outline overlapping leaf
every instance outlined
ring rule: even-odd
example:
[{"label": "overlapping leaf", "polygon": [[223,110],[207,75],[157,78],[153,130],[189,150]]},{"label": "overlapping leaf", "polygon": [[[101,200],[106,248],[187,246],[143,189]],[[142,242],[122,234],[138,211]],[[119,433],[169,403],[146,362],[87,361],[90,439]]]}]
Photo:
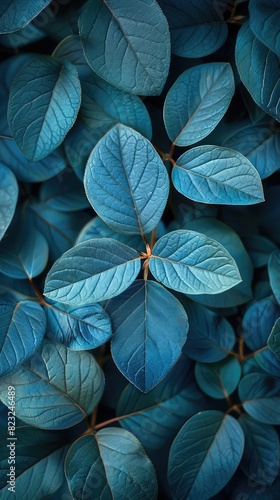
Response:
[{"label": "overlapping leaf", "polygon": [[250,19],[250,26],[253,32],[258,39],[269,48],[280,56],[280,47],[279,32],[278,28],[280,23],[280,7],[279,0],[251,0],[249,5]]},{"label": "overlapping leaf", "polygon": [[8,33],[16,31],[24,27],[44,9],[52,0],[36,0],[36,2],[30,0],[26,0],[23,2],[20,0],[2,0],[0,10],[0,33]]},{"label": "overlapping leaf", "polygon": [[280,424],[280,379],[261,373],[252,373],[243,377],[239,385],[238,392],[244,408],[249,415],[259,422],[267,424],[278,425]]},{"label": "overlapping leaf", "polygon": [[239,362],[236,358],[233,357],[211,364],[197,362],[195,366],[195,372],[196,380],[199,386],[205,393],[211,397],[219,399],[227,398],[237,387],[241,376],[241,366]]},{"label": "overlapping leaf", "polygon": [[10,224],[14,214],[17,202],[18,196],[18,186],[17,181],[12,171],[7,167],[3,164],[0,163],[0,240],[2,239],[6,231]]}]

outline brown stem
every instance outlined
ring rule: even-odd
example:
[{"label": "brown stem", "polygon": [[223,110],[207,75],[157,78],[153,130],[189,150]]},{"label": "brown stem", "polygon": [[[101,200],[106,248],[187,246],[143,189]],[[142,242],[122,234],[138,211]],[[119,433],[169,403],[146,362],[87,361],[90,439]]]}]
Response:
[{"label": "brown stem", "polygon": [[152,232],[150,244],[151,251],[152,250],[154,246],[156,241],[157,228],[156,226]]},{"label": "brown stem", "polygon": [[37,286],[33,280],[29,275],[28,278],[28,279],[36,295],[39,300],[40,304],[48,306],[50,305],[45,301],[43,296]]},{"label": "brown stem", "polygon": [[173,162],[171,161],[174,153],[175,145],[175,143],[172,143],[172,144],[169,151],[169,159],[171,162],[171,163]]}]

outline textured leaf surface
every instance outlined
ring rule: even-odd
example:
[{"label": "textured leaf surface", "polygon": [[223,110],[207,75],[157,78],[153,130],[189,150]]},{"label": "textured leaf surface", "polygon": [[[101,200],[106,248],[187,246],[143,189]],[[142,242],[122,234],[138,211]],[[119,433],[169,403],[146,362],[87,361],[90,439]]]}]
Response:
[{"label": "textured leaf surface", "polygon": [[[65,62],[63,66],[58,60],[48,56],[36,56],[22,68],[16,76],[11,86],[8,110],[8,119],[10,128],[17,144],[28,160],[35,161],[45,158],[62,143],[67,133],[75,122],[80,105],[81,97],[81,89],[76,69],[71,63]],[[38,99],[40,104],[38,107]]]},{"label": "textured leaf surface", "polygon": [[67,454],[65,464],[65,472],[70,490],[74,498],[80,498],[85,500],[90,497],[112,500],[116,498],[125,498],[149,500],[157,500],[157,484],[156,475],[152,464],[138,440],[129,431],[112,427],[101,430],[94,435],[90,435],[80,438],[72,445]]},{"label": "textured leaf surface", "polygon": [[[187,316],[180,302],[159,284],[152,281],[138,280],[120,296],[109,302],[106,308],[111,318],[113,331],[113,337],[111,345],[112,356],[119,369],[130,382],[143,392],[147,392],[157,385],[180,357],[182,347],[186,340],[188,328],[188,321]],[[174,317],[176,317],[176,323],[174,323]]]},{"label": "textured leaf surface", "polygon": [[208,364],[197,362],[195,366],[195,372],[196,380],[200,388],[208,395],[213,398],[221,399],[226,398],[237,388],[241,375],[241,367],[239,361],[235,358],[232,357],[213,364]]},{"label": "textured leaf surface", "polygon": [[9,226],[14,215],[18,197],[18,186],[17,181],[13,173],[9,168],[4,165],[0,163],[0,240],[2,239],[6,231]]},{"label": "textured leaf surface", "polygon": [[105,300],[119,294],[127,288],[136,278],[140,270],[140,258],[138,252],[120,242],[107,238],[86,241],[77,245],[64,254],[55,263],[49,272],[46,279],[44,293],[50,299],[65,303],[76,305],[80,305],[84,303],[93,303]]},{"label": "textured leaf surface", "polygon": [[176,500],[188,498],[192,500],[196,498],[210,498],[219,492],[227,483],[233,475],[239,464],[244,449],[244,435],[239,423],[231,416],[226,416],[221,412],[212,410],[201,412],[189,419],[175,438],[170,451],[168,469],[168,478],[170,487]]},{"label": "textured leaf surface", "polygon": [[167,201],[169,190],[169,181],[166,169],[161,159],[149,141],[137,132],[123,125],[118,125],[106,134],[92,151],[87,164],[84,181],[87,196],[94,209],[103,220],[111,227],[117,231],[129,234],[139,234],[152,231],[158,223],[162,215]]},{"label": "textured leaf surface", "polygon": [[177,160],[172,172],[172,180],[175,187],[180,193],[197,202],[232,205],[242,205],[253,204],[264,201],[262,185],[260,177],[255,167],[250,163],[248,159],[238,152],[233,150],[216,146],[200,146],[190,150],[185,153]]},{"label": "textured leaf surface", "polygon": [[80,210],[90,207],[89,206],[82,183],[77,181],[75,173],[71,171],[66,173],[64,177],[57,177],[49,180],[41,185],[40,193],[39,194],[40,200],[45,206],[56,210],[68,212]]},{"label": "textured leaf surface", "polygon": [[193,144],[204,138],[214,129],[226,112],[234,92],[234,80],[232,70],[229,64],[225,63],[209,63],[193,67],[183,72],[173,85],[167,94],[164,106],[164,120],[167,132],[170,140],[179,146],[185,146]]},{"label": "textured leaf surface", "polygon": [[247,346],[253,351],[263,348],[266,344],[270,333],[276,321],[280,316],[280,308],[273,296],[263,298],[257,302],[250,305],[244,315],[242,323],[242,334]]},{"label": "textured leaf surface", "polygon": [[30,360],[29,362],[19,367],[10,374],[0,379],[0,399],[8,407],[8,399],[7,386],[11,385],[16,388],[17,402],[15,412],[17,417],[24,422],[45,429],[60,429],[69,427],[78,423],[94,410],[102,395],[104,387],[104,379],[101,369],[91,354],[81,351],[71,351],[61,344],[54,343],[50,341],[44,341],[43,345]]},{"label": "textured leaf surface", "polygon": [[279,0],[251,0],[249,5],[250,19],[250,26],[253,32],[258,39],[269,48],[280,56],[280,41],[279,36],[280,14],[280,5]]},{"label": "textured leaf surface", "polygon": [[267,343],[269,348],[277,358],[280,362],[280,315],[279,317],[276,321],[268,338],[268,339]]},{"label": "textured leaf surface", "polygon": [[274,295],[279,305],[280,303],[280,282],[279,284],[280,276],[280,250],[275,250],[277,251],[273,252],[269,260],[268,265],[269,280]]},{"label": "textured leaf surface", "polygon": [[280,80],[280,60],[278,56],[259,41],[254,35],[250,28],[249,21],[241,27],[237,37],[236,48],[236,61],[238,72],[243,83],[257,104],[267,113],[279,121],[280,119],[280,98],[279,94]]},{"label": "textured leaf surface", "polygon": [[[53,52],[52,56],[64,62],[64,60],[70,61],[76,68],[81,79],[93,76],[93,71],[89,66],[85,58],[80,37],[77,35],[70,35],[65,38],[61,41]],[[69,16],[69,9],[68,14]]]},{"label": "textured leaf surface", "polygon": [[36,0],[36,2],[29,0],[2,0],[0,8],[0,33],[8,33],[16,31],[24,27],[44,9],[52,0]]},{"label": "textured leaf surface", "polygon": [[244,408],[247,413],[256,420],[262,423],[275,425],[279,425],[280,421],[280,380],[274,377],[261,373],[252,373],[243,377],[239,385],[238,392]]},{"label": "textured leaf surface", "polygon": [[10,297],[5,295],[0,297],[0,313],[1,317],[0,334],[0,376],[5,375],[15,369],[18,365],[22,363],[34,353],[42,341],[46,328],[46,317],[44,311],[40,305],[34,302],[26,300],[17,303]]},{"label": "textured leaf surface", "polygon": [[214,240],[194,231],[178,230],[169,233],[159,239],[153,249],[153,254],[150,260],[149,267],[154,277],[166,286],[183,293],[199,294],[204,293],[219,293],[234,286],[240,282],[240,276],[235,262],[225,248]]},{"label": "textured leaf surface", "polygon": [[146,95],[155,95],[160,94],[168,74],[170,58],[170,38],[168,26],[166,19],[155,0],[135,0],[132,5],[130,0],[91,0],[84,10],[79,20],[79,29],[85,55],[89,64],[98,75],[117,87],[135,94]]}]

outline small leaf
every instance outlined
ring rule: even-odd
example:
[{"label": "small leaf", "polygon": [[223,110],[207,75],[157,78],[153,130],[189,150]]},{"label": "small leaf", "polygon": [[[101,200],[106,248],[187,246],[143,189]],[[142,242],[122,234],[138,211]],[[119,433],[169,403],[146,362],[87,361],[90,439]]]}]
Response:
[{"label": "small leaf", "polygon": [[169,137],[172,142],[179,146],[187,146],[195,143],[206,137],[216,126],[222,118],[227,110],[234,92],[234,79],[232,69],[228,63],[209,63],[193,67],[183,72],[170,89],[166,97],[164,107],[164,119],[167,132]]},{"label": "small leaf", "polygon": [[259,422],[267,424],[278,425],[280,424],[280,379],[261,373],[252,373],[243,377],[239,385],[238,391],[244,410],[252,417]]},{"label": "small leaf", "polygon": [[0,377],[12,371],[20,364],[32,356],[42,341],[46,330],[46,317],[44,311],[40,305],[32,301],[24,300],[18,303],[7,295],[0,296],[0,313],[1,317],[0,336]]},{"label": "small leaf", "polygon": [[[120,296],[109,302],[106,308],[111,318],[114,336],[111,345],[112,356],[119,369],[128,380],[143,392],[147,392],[160,382],[166,374],[172,367],[180,356],[182,347],[186,340],[188,328],[188,321],[187,316],[180,302],[159,284],[149,280],[137,280]],[[174,323],[173,317],[176,317],[176,323]]]},{"label": "small leaf", "polygon": [[276,321],[274,325],[268,338],[267,344],[269,348],[277,358],[280,362],[280,316]]},{"label": "small leaf", "polygon": [[197,498],[209,499],[217,494],[228,482],[234,474],[238,466],[242,456],[244,445],[244,435],[241,426],[232,416],[226,415],[219,411],[202,411],[189,419],[175,438],[170,451],[168,467],[168,480],[174,499],[179,500],[187,498],[191,500]]},{"label": "small leaf", "polygon": [[18,197],[18,186],[17,181],[14,175],[10,169],[4,165],[0,163],[0,240],[2,239],[11,222],[14,215]]},{"label": "small leaf", "polygon": [[280,7],[279,0],[250,0],[249,6],[250,18],[250,27],[257,38],[264,44],[274,52],[280,56],[280,44],[278,27],[280,23]]},{"label": "small leaf", "polygon": [[204,293],[213,294],[219,293],[232,287],[240,282],[240,276],[235,262],[225,248],[214,240],[194,231],[178,230],[169,233],[158,240],[153,249],[153,254],[150,259],[149,264],[150,270],[156,279],[168,287],[183,293],[198,294]]},{"label": "small leaf", "polygon": [[274,295],[279,305],[280,303],[280,286],[279,282],[280,278],[280,250],[275,250],[270,257],[268,264],[269,281]]},{"label": "small leaf", "polygon": [[[8,119],[10,128],[18,146],[28,160],[34,161],[43,159],[58,147],[63,141],[67,133],[75,122],[80,105],[81,97],[81,90],[76,69],[71,63],[67,62],[63,65],[57,60],[51,57],[43,55],[44,56],[36,56],[19,71],[11,85],[8,109]],[[40,98],[40,106],[36,105]]]},{"label": "small leaf", "polygon": [[253,165],[241,154],[235,151],[217,146],[200,146],[190,150],[185,153],[177,160],[172,172],[172,180],[175,187],[179,192],[191,199],[198,202],[234,205],[243,205],[259,203],[264,200],[261,180],[257,171]]},{"label": "small leaf", "polygon": [[160,157],[148,140],[135,131],[123,125],[117,125],[104,136],[93,150],[87,164],[84,181],[87,196],[94,209],[103,220],[116,231],[131,234],[138,234],[150,232],[155,228],[159,221],[165,208],[169,192],[169,181],[166,169]]},{"label": "small leaf", "polygon": [[233,357],[212,364],[208,364],[197,362],[195,366],[195,374],[196,380],[200,388],[210,397],[220,399],[226,398],[237,388],[241,375],[241,366],[238,360]]},{"label": "small leaf", "polygon": [[65,471],[69,487],[73,497],[82,499],[93,498],[102,498],[110,500],[114,498],[137,498],[145,500],[157,500],[157,484],[156,475],[152,464],[138,440],[129,432],[123,429],[111,427],[99,431],[95,434],[81,437],[73,443],[67,454],[65,462]]},{"label": "small leaf", "polygon": [[102,0],[89,0],[79,20],[79,29],[83,47],[87,61],[94,71],[105,80],[117,87],[132,93],[140,95],[157,95],[161,93],[169,70],[170,54],[170,39],[167,21],[158,4],[155,0],[134,0],[132,9],[130,0],[107,0],[105,4]]},{"label": "small leaf", "polygon": [[263,348],[266,344],[270,333],[276,321],[280,316],[280,307],[276,302],[273,296],[268,296],[249,306],[244,315],[242,323],[242,335],[247,346],[253,351]]},{"label": "small leaf", "polygon": [[29,0],[25,0],[23,3],[22,0],[2,0],[0,8],[0,33],[8,33],[16,31],[24,27],[42,11],[46,7],[50,4],[51,0],[36,0],[36,2]]},{"label": "small leaf", "polygon": [[[54,51],[52,55],[54,58],[59,59],[63,62],[66,60],[72,63],[76,68],[78,72],[80,80],[81,79],[93,76],[93,71],[89,66],[85,58],[80,37],[77,35],[70,35],[63,39],[58,45]],[[69,9],[67,13],[69,17]],[[63,20],[65,24],[65,19],[63,19]]]},{"label": "small leaf", "polygon": [[97,302],[111,298],[119,294],[127,288],[136,278],[140,270],[140,258],[138,252],[120,242],[107,238],[101,238],[83,242],[68,251],[59,258],[55,263],[47,275],[45,285],[45,295],[50,299],[69,304],[78,305]]},{"label": "small leaf", "polygon": [[17,397],[15,412],[16,416],[25,423],[44,429],[60,429],[70,427],[81,421],[95,409],[102,395],[104,387],[104,379],[101,369],[91,354],[83,351],[71,351],[64,346],[50,341],[44,341],[43,345],[30,360],[29,362],[21,366],[5,377],[0,378],[0,399],[5,405],[9,406],[7,386],[12,385],[15,389]]},{"label": "small leaf", "polygon": [[89,206],[82,183],[77,181],[75,173],[71,171],[66,173],[64,177],[55,177],[44,183],[41,186],[39,194],[40,200],[44,205],[46,207],[65,212],[78,211],[89,207]]},{"label": "small leaf", "polygon": [[244,244],[246,249],[248,252],[253,263],[255,268],[259,268],[267,265],[270,257],[273,252],[278,249],[277,245],[272,241],[268,238],[262,235],[258,234],[250,234],[246,235],[242,235],[242,240]]}]

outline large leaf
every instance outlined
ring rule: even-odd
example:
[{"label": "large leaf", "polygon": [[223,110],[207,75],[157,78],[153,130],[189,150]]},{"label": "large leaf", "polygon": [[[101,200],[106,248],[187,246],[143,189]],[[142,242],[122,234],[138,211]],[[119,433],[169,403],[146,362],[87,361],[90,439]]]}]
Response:
[{"label": "large leaf", "polygon": [[249,21],[241,27],[237,37],[236,48],[236,62],[240,77],[245,86],[257,104],[267,113],[279,121],[280,119],[280,98],[279,94],[280,80],[280,60],[278,56],[270,50],[256,38],[250,28]]},{"label": "large leaf", "polygon": [[9,406],[7,387],[11,384],[16,390],[16,404],[15,415],[25,423],[44,429],[60,429],[69,427],[78,423],[93,411],[101,398],[104,387],[104,379],[101,369],[91,354],[81,351],[73,351],[60,344],[46,340],[29,362],[19,367],[10,374],[0,379],[0,399],[5,405]]},{"label": "large leaf", "polygon": [[95,434],[81,437],[70,447],[65,460],[65,471],[69,487],[73,497],[83,500],[90,498],[97,498],[109,500],[125,498],[151,500],[157,500],[157,481],[155,471],[151,462],[138,440],[129,432],[123,429],[111,427],[99,431]]},{"label": "large leaf", "polygon": [[169,192],[169,181],[166,169],[160,157],[148,140],[135,131],[123,125],[117,125],[104,136],[93,150],[87,164],[84,181],[87,196],[94,209],[103,220],[111,227],[117,231],[129,234],[139,234],[149,232],[155,228],[159,221],[165,208]]},{"label": "large leaf", "polygon": [[7,482],[7,474],[10,473],[10,466],[7,460],[9,449],[6,445],[13,441],[8,441],[5,435],[1,435],[0,456],[0,497],[4,499],[10,500],[14,498],[29,500],[40,500],[47,497],[55,492],[63,483],[64,475],[63,465],[64,457],[68,447],[67,443],[56,434],[51,432],[37,429],[33,427],[21,427],[16,429],[16,460],[15,469],[16,481],[15,494],[11,491],[7,491],[10,486]]},{"label": "large leaf", "polygon": [[280,56],[279,23],[280,25],[280,5],[279,0],[251,0],[249,4],[250,20],[250,26],[253,32],[258,39],[269,48]]},{"label": "large leaf", "polygon": [[[63,66],[58,60],[48,56],[36,56],[20,70],[13,81],[10,91],[8,110],[8,120],[11,131],[20,149],[27,159],[34,161],[43,159],[58,147],[63,141],[67,133],[75,122],[80,105],[81,97],[81,90],[76,68],[66,60]],[[40,106],[36,105],[40,98]]]},{"label": "large leaf", "polygon": [[280,380],[274,377],[261,373],[252,373],[243,377],[239,385],[238,392],[244,408],[247,413],[256,420],[262,423],[276,425],[280,425]]},{"label": "large leaf", "polygon": [[168,469],[168,480],[174,499],[179,500],[187,498],[191,500],[198,498],[208,499],[215,495],[226,485],[237,469],[242,456],[244,445],[244,434],[239,424],[233,417],[225,415],[220,411],[203,411],[190,418],[182,428],[174,440],[170,451]]},{"label": "large leaf", "polygon": [[194,231],[178,230],[169,233],[158,240],[153,249],[153,254],[149,261],[149,268],[155,278],[166,286],[183,293],[198,294],[206,293],[213,294],[217,294],[234,286],[240,282],[240,276],[235,262],[225,248],[214,240]]},{"label": "large leaf", "polygon": [[50,299],[75,305],[80,305],[84,303],[93,303],[111,298],[125,290],[136,278],[140,270],[140,257],[137,251],[120,242],[107,238],[102,238],[86,241],[77,245],[65,253],[61,258],[57,260],[49,272],[46,279],[44,293]]},{"label": "large leaf", "polygon": [[228,32],[226,24],[219,11],[219,5],[217,5],[211,0],[157,0],[168,20],[171,33],[171,49],[174,54],[184,57],[193,58],[203,57],[213,53],[223,45],[227,37]]},{"label": "large leaf", "polygon": [[16,31],[24,27],[44,9],[52,0],[36,0],[36,3],[32,0],[2,0],[0,8],[0,33],[8,33]]},{"label": "large leaf", "polygon": [[232,69],[228,63],[209,63],[193,67],[183,72],[173,85],[167,94],[164,106],[164,119],[167,132],[169,137],[172,142],[179,146],[185,146],[193,144],[199,141],[208,135],[214,129],[226,112],[234,92],[234,79]]},{"label": "large leaf", "polygon": [[4,164],[0,163],[0,240],[2,239],[6,231],[9,226],[14,215],[18,197],[18,186],[17,181],[12,171],[7,167]]},{"label": "large leaf", "polygon": [[273,296],[269,296],[249,306],[243,317],[242,326],[242,335],[247,346],[253,351],[260,349],[266,346],[267,340],[276,321],[280,316],[280,307],[276,302]]},{"label": "large leaf", "polygon": [[228,357],[230,358],[211,364],[197,362],[195,366],[195,374],[196,380],[200,388],[210,397],[220,399],[226,398],[237,388],[241,375],[241,366],[237,358],[232,357]]},{"label": "large leaf", "polygon": [[133,6],[129,0],[90,0],[79,19],[79,30],[86,58],[93,70],[101,77],[117,87],[135,94],[146,95],[155,95],[160,94],[168,74],[170,57],[170,39],[168,25],[166,19],[155,0],[134,0]]},{"label": "large leaf", "polygon": [[274,295],[279,305],[280,303],[280,285],[279,281],[280,277],[280,250],[275,250],[270,257],[268,264],[269,281]]},{"label": "large leaf", "polygon": [[245,205],[258,203],[264,201],[262,185],[260,177],[255,167],[251,164],[249,160],[240,153],[236,151],[218,146],[200,146],[190,150],[185,153],[177,160],[172,172],[172,180],[175,187],[180,193],[197,202],[233,205]]},{"label": "large leaf", "polygon": [[13,300],[11,296],[0,296],[0,314],[1,318],[0,335],[0,376],[5,375],[15,369],[18,365],[22,363],[34,353],[43,339],[46,328],[46,317],[44,311],[40,305],[32,301],[24,300],[18,303]]},{"label": "large leaf", "polygon": [[271,485],[278,475],[278,471],[280,456],[279,450],[280,448],[279,437],[274,427],[262,424],[258,422],[248,415],[244,415],[238,420],[243,429],[245,437],[245,442],[244,453],[240,465],[242,469],[250,479],[256,479],[258,483]]},{"label": "large leaf", "polygon": [[112,320],[113,336],[111,347],[113,359],[120,370],[128,380],[143,392],[147,392],[158,384],[175,363],[180,355],[182,347],[186,340],[188,328],[188,319],[183,307],[178,300],[159,284],[149,280],[137,280],[123,294],[109,302],[106,308]]}]

